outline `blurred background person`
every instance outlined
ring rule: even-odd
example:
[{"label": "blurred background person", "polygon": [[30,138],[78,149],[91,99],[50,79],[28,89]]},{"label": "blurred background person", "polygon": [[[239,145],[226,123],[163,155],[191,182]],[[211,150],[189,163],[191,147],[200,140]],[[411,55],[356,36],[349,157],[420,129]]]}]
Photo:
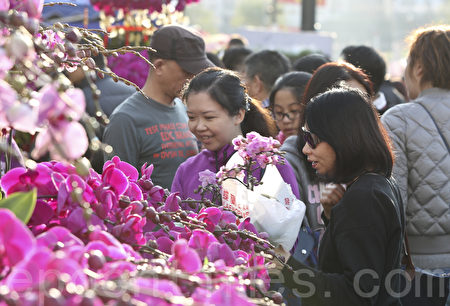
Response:
[{"label": "blurred background person", "polygon": [[326,63],[331,62],[329,58],[322,54],[318,53],[313,53],[306,55],[299,58],[294,61],[292,65],[292,70],[295,71],[303,71],[312,74],[316,71],[317,68]]},{"label": "blurred background person", "polygon": [[245,65],[244,67],[244,62],[247,56],[249,56],[252,52],[251,50],[245,47],[234,47],[225,50],[222,60],[225,68],[242,74],[244,71]]},{"label": "blurred background person", "polygon": [[117,155],[121,159],[140,169],[144,163],[153,164],[155,170],[152,176],[153,183],[169,189],[175,173],[179,165],[189,157],[198,153],[198,149],[196,139],[189,131],[185,105],[178,98],[184,85],[196,74],[208,67],[215,66],[206,57],[204,39],[190,29],[176,25],[166,25],[154,32],[149,46],[156,51],[149,53],[149,59],[154,64],[150,68],[147,79],[141,91],[134,94],[128,98],[114,111],[105,130],[103,138],[104,142],[114,147],[112,153],[105,153],[105,160]]},{"label": "blurred background person", "polygon": [[[111,76],[107,75],[100,79],[96,74],[86,74],[81,66],[79,66],[74,72],[67,72],[68,77],[75,86],[83,90],[85,96],[86,106],[86,111],[89,115],[94,117],[96,114],[96,109],[94,101],[94,94],[87,77],[91,78],[92,81],[100,92],[95,94],[98,95],[98,99],[101,110],[108,117],[111,115],[115,108],[133,94],[137,90],[132,86],[128,86],[121,82],[114,82]],[[103,70],[108,70],[106,59],[103,55],[103,53],[91,58],[93,58],[97,67]]]},{"label": "blurred background person", "polygon": [[224,68],[224,65],[222,61],[216,53],[210,52],[206,52],[206,55],[209,60],[216,66],[222,68]]},{"label": "blurred background person", "polygon": [[269,97],[269,106],[279,130],[277,137],[281,144],[289,137],[297,135],[300,125],[300,118],[302,111],[302,107],[301,103],[306,86],[311,77],[311,74],[304,72],[288,72],[278,78],[273,87]]},{"label": "blurred background person", "polygon": [[244,64],[244,79],[249,95],[253,98],[261,102],[263,107],[267,108],[269,105],[269,96],[273,85],[278,77],[290,70],[290,61],[286,56],[277,51],[271,50],[263,50],[258,52],[253,53],[246,58]]},{"label": "blurred background person", "polygon": [[417,29],[410,37],[411,43],[405,75],[405,83],[411,102],[395,106],[387,111],[381,118],[392,138],[396,155],[396,162],[393,170],[393,174],[399,185],[405,207],[407,224],[407,232],[412,256],[414,263],[417,267],[428,269],[441,269],[450,273],[450,155],[449,151],[450,129],[450,25],[442,25],[433,27]]},{"label": "blurred background person", "polygon": [[405,97],[389,82],[385,80],[386,74],[386,63],[380,54],[373,48],[368,46],[361,45],[359,46],[349,46],[343,49],[342,54],[344,60],[363,70],[372,82],[375,98],[373,101],[374,105],[380,114],[382,114],[388,109],[395,105],[400,104],[405,102]]}]

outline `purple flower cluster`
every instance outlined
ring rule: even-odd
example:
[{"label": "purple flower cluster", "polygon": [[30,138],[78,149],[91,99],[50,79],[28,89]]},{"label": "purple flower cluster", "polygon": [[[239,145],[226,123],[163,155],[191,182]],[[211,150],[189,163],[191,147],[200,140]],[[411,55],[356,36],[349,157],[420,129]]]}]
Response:
[{"label": "purple flower cluster", "polygon": [[242,164],[237,164],[232,167],[222,166],[216,176],[219,184],[225,180],[230,178],[234,178],[240,181],[250,189],[259,184],[259,181],[252,174],[258,169],[264,169],[268,164],[276,165],[284,162],[284,158],[282,157],[282,153],[279,149],[280,145],[279,141],[271,137],[266,137],[262,136],[256,132],[250,132],[244,137],[240,135],[232,140],[235,149],[243,161]]},{"label": "purple flower cluster", "polygon": [[[23,304],[53,298],[69,305],[81,304],[80,299],[90,298],[99,306],[126,294],[134,299],[148,303],[168,301],[183,304],[187,298],[196,303],[215,304],[230,300],[243,305],[251,303],[243,292],[266,290],[269,282],[264,255],[260,252],[266,250],[269,255],[270,251],[266,233],[258,233],[248,219],[240,223],[233,213],[216,207],[202,208],[199,212],[185,211],[180,208],[181,200],[177,193],[170,193],[151,181],[153,166],[144,165],[141,169],[141,178],[134,167],[116,157],[105,163],[101,176],[91,169],[83,174],[73,165],[60,162],[40,162],[35,169],[14,168],[2,177],[0,184],[7,196],[22,191],[37,189],[38,198],[34,212],[26,228],[8,211],[0,210],[0,244],[0,285],[8,287],[8,293],[2,292],[4,299],[18,298]],[[117,287],[123,291],[117,296]]]},{"label": "purple flower cluster", "polygon": [[[139,87],[142,88],[146,80],[149,69],[150,68],[147,62],[146,62],[141,58],[131,53],[126,53],[124,54],[120,54],[117,56],[112,56],[108,57],[108,66],[113,72],[119,76],[128,80],[134,83]],[[144,57],[148,59],[148,51],[141,51],[140,54]]]},{"label": "purple flower cluster", "polygon": [[280,159],[280,152],[279,147],[281,146],[278,140],[271,137],[264,137],[260,135],[256,132],[251,132],[246,135],[246,138],[240,135],[233,140],[234,149],[238,151],[239,155],[246,161],[255,160],[261,168],[265,168],[269,164],[275,165],[279,163]]},{"label": "purple flower cluster", "polygon": [[12,0],[8,1],[2,0],[4,1],[0,1],[0,11],[4,11],[10,9],[26,12],[27,13],[29,17],[35,18],[39,18],[41,15],[43,7],[44,1],[45,0]]},{"label": "purple flower cluster", "polygon": [[[84,113],[85,101],[83,92],[70,86],[69,80],[61,73],[65,70],[73,71],[81,64],[87,64],[92,61],[90,49],[83,46],[83,50],[79,50],[81,35],[80,31],[74,28],[66,27],[60,24],[43,29],[39,29],[39,20],[44,0],[8,0],[0,2],[0,22],[2,26],[0,37],[0,129],[14,129],[28,133],[40,132],[36,140],[35,148],[32,154],[33,158],[38,158],[49,151],[52,158],[60,160],[75,160],[84,154],[88,146],[88,141],[86,133],[79,121]],[[92,47],[94,51],[98,54],[98,49]]]},{"label": "purple flower cluster", "polygon": [[147,9],[151,12],[162,12],[163,4],[172,2],[176,3],[175,10],[179,11],[183,11],[186,5],[192,3],[198,2],[200,0],[180,0],[174,1],[152,0],[91,0],[91,4],[98,10],[102,11],[107,15],[114,15],[117,10],[122,9],[125,13],[131,10],[140,10]]},{"label": "purple flower cluster", "polygon": [[213,172],[207,169],[206,170],[199,172],[199,180],[202,184],[201,183],[202,187],[205,187],[211,184],[217,184],[216,174]]}]

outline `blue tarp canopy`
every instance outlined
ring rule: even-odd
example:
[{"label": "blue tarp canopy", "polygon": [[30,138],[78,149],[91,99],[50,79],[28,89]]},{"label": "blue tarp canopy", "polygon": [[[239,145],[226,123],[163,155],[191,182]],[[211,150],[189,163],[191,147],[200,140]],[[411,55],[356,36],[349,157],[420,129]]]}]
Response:
[{"label": "blue tarp canopy", "polygon": [[52,24],[57,22],[66,23],[70,25],[80,27],[84,27],[85,11],[87,10],[88,23],[87,28],[99,28],[99,12],[94,9],[89,0],[75,0],[71,1],[63,0],[56,0],[52,1],[48,0],[45,0],[44,3],[59,2],[63,2],[76,4],[76,7],[67,5],[63,5],[45,6],[42,13],[42,21],[47,24]]}]

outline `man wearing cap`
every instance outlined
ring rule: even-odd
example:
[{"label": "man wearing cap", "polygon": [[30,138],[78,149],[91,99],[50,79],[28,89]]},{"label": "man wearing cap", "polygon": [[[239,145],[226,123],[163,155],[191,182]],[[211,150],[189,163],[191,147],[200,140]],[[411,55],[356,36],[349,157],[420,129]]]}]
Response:
[{"label": "man wearing cap", "polygon": [[190,132],[187,124],[188,120],[184,104],[177,98],[185,83],[196,74],[204,69],[213,65],[206,57],[204,41],[201,37],[186,28],[175,25],[167,25],[154,32],[150,46],[156,51],[149,54],[154,67],[150,67],[149,74],[141,92],[137,92],[125,100],[112,114],[102,140],[113,147],[113,152],[105,155],[105,160],[117,155],[121,160],[129,163],[139,169],[144,163],[153,164],[154,168],[152,179],[154,183],[165,188],[170,188],[173,178],[178,167],[184,160],[198,152],[196,140]]}]

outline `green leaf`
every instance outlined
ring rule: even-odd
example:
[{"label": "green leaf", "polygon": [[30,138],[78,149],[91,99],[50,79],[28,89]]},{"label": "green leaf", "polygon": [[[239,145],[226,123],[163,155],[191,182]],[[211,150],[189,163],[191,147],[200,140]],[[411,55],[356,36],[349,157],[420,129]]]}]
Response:
[{"label": "green leaf", "polygon": [[36,203],[37,199],[37,191],[38,190],[34,189],[28,192],[20,192],[14,193],[4,199],[0,200],[0,208],[5,208],[11,210],[16,216],[20,220],[27,224],[32,215],[35,208]]}]

